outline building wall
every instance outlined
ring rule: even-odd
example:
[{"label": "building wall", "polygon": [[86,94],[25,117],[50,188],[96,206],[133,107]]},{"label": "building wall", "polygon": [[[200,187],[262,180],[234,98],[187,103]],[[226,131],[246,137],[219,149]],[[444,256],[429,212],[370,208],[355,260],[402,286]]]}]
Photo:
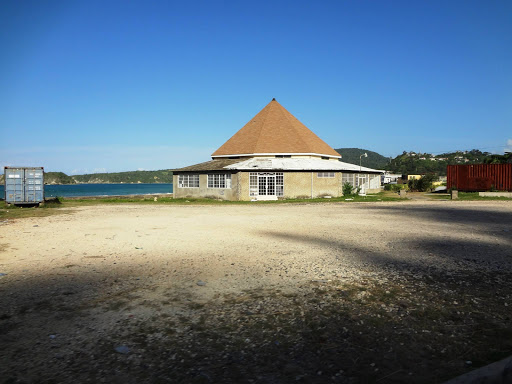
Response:
[{"label": "building wall", "polygon": [[302,197],[313,198],[321,196],[329,195],[333,197],[338,197],[342,195],[341,180],[341,172],[334,172],[334,178],[324,178],[318,177],[318,172],[284,172],[284,196],[291,198]]},{"label": "building wall", "polygon": [[238,177],[239,173],[237,174],[232,174],[231,179],[231,188],[207,188],[208,183],[207,174],[199,174],[199,188],[180,188],[178,181],[178,174],[173,174],[173,198],[215,198],[227,200],[238,200],[238,183],[239,185]]},{"label": "building wall", "polygon": [[[334,178],[318,177],[318,172],[287,172],[283,172],[284,180],[284,198],[314,198],[328,195],[334,197],[338,197],[342,196],[342,172],[334,172]],[[249,190],[249,178],[250,172],[239,172],[232,175],[231,189],[217,189],[207,188],[207,174],[200,174],[199,178],[200,188],[179,188],[178,183],[178,175],[173,175],[174,198],[184,198],[188,197],[195,198],[213,197],[228,200],[235,200],[250,201]],[[380,185],[380,177],[376,177],[367,193],[375,193],[379,191]],[[378,186],[373,183],[378,183]]]},{"label": "building wall", "polygon": [[240,200],[245,201],[249,201],[252,199],[249,195],[249,172],[239,172],[238,175],[239,184],[238,189],[238,194],[237,199]]},{"label": "building wall", "polygon": [[[328,195],[337,197],[342,195],[341,172],[335,172],[335,178],[318,178],[318,172],[313,172],[313,179],[311,172],[283,172],[284,182],[284,198],[294,198],[301,197],[308,198]],[[237,200],[250,201],[249,192],[249,178],[250,172],[240,172],[238,179],[239,183]]]}]

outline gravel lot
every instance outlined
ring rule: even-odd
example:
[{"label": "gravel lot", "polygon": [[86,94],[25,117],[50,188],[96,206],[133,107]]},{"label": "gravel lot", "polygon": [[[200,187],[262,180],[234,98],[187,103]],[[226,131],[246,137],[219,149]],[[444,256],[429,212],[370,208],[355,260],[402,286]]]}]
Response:
[{"label": "gravel lot", "polygon": [[187,206],[143,205],[98,205],[74,209],[72,214],[14,220],[0,225],[0,273],[7,274],[0,277],[0,383],[26,382],[193,383],[231,382],[236,383],[324,382],[343,383],[437,383],[512,354],[512,202],[423,201],[419,202]]}]

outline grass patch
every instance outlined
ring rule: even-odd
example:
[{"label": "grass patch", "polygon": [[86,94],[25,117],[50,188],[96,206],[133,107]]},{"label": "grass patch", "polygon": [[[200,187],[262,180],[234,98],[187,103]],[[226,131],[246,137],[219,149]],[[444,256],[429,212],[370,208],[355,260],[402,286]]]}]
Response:
[{"label": "grass patch", "polygon": [[67,199],[62,197],[48,201],[41,207],[26,207],[12,206],[8,207],[4,201],[0,201],[0,220],[8,220],[32,217],[44,217],[59,214],[69,214],[73,212],[68,208],[73,208],[85,206],[123,204],[156,205],[240,205],[255,204],[259,205],[278,204],[300,204],[323,203],[341,203],[364,202],[397,201],[404,201],[394,194],[382,192],[374,195],[363,196],[353,195],[349,197],[340,197],[328,199],[322,198],[315,198],[285,199],[273,201],[230,201],[214,199],[200,198],[181,198],[175,199],[171,197],[160,197],[155,201],[154,196],[146,197],[119,197],[79,198]]},{"label": "grass patch", "polygon": [[44,217],[59,214],[68,214],[72,212],[64,208],[63,210],[64,206],[59,199],[55,199],[48,202],[42,207],[26,207],[16,206],[12,205],[8,207],[5,201],[0,201],[0,220],[8,220],[25,218],[30,217]]},{"label": "grass patch", "polygon": [[449,194],[438,194],[428,193],[424,195],[428,196],[430,199],[439,200],[449,200],[451,199],[451,195]]},{"label": "grass patch", "polygon": [[[400,201],[404,200],[392,194],[382,192],[377,194],[364,196],[354,195],[347,197],[339,197],[327,199],[319,197],[311,199],[309,198],[285,199],[270,201],[231,201],[215,199],[201,198],[184,198],[158,197],[156,202],[153,197],[113,197],[95,198],[73,199],[63,199],[64,206],[78,206],[104,204],[118,204],[129,203],[163,205],[173,204],[180,205],[218,205],[261,204],[283,204],[306,203],[359,202],[396,201]],[[349,198],[352,200],[345,200]]]},{"label": "grass patch", "polygon": [[[512,198],[505,197],[479,196],[479,192],[458,192],[458,200],[467,201],[487,201],[492,200],[511,201]],[[451,194],[439,194],[427,193],[425,195],[434,200],[451,200]]]},{"label": "grass patch", "polygon": [[475,200],[486,200],[484,201],[490,200],[494,200],[511,201],[512,199],[512,198],[504,197],[484,196],[479,196],[479,192],[459,192],[458,195],[458,200],[468,201]]}]

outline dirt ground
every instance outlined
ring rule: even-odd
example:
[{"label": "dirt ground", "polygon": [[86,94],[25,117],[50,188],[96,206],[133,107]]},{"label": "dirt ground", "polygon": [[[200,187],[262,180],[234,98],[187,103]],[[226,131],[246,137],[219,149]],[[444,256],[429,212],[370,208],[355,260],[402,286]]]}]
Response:
[{"label": "dirt ground", "polygon": [[322,383],[438,383],[512,354],[512,202],[411,201],[407,202],[195,206],[135,205],[98,205],[73,209],[71,214],[13,220],[0,224],[0,289],[0,383],[104,382],[109,383],[278,383],[287,382]]}]

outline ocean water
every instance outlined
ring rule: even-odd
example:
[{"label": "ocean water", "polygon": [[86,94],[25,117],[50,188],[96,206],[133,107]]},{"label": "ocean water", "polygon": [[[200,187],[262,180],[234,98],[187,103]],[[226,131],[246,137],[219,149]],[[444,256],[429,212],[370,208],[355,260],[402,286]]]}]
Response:
[{"label": "ocean water", "polygon": [[[45,198],[60,196],[65,197],[101,196],[132,195],[159,194],[173,193],[173,184],[73,184],[71,185],[45,185]],[[4,185],[0,185],[0,197],[5,198]]]}]

